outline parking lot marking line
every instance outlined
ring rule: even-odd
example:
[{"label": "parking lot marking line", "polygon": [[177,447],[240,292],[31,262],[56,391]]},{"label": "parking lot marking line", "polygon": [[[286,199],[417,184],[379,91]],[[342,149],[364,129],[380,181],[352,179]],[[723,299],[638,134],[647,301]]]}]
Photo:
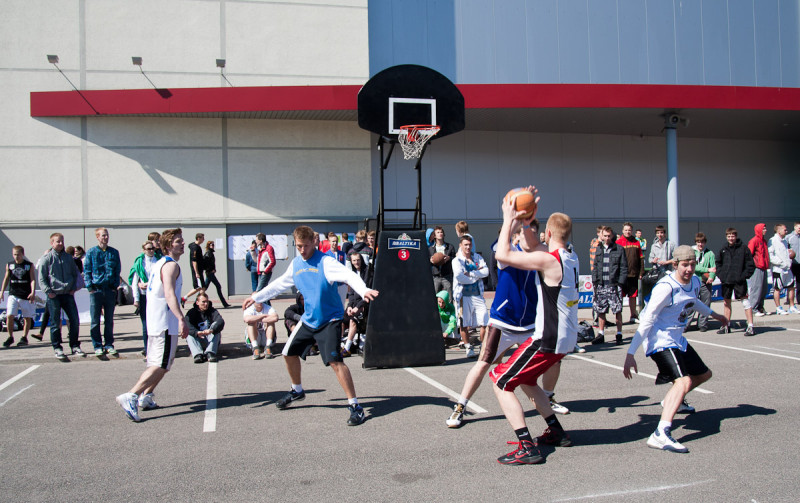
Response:
[{"label": "parking lot marking line", "polygon": [[[590,358],[574,355],[576,354],[569,354],[568,357],[582,360],[622,371],[623,367],[592,359]],[[656,376],[641,372],[633,374],[643,377],[654,379],[656,379]],[[698,387],[693,390],[705,394],[712,394],[715,392]]]},{"label": "parking lot marking line", "polygon": [[762,349],[766,349],[770,350],[787,352],[792,353],[800,353],[800,351],[795,351],[777,348],[768,347],[764,346],[754,346]]},{"label": "parking lot marking line", "polygon": [[686,339],[690,341],[689,342],[708,345],[723,348],[741,351],[770,356],[800,361],[800,358],[791,356],[778,354],[770,353],[743,348],[739,348],[734,346],[728,346],[709,342]]},{"label": "parking lot marking line", "polygon": [[203,432],[216,432],[217,394],[217,363],[209,361],[208,366],[207,388],[206,399],[206,408],[204,420]]},{"label": "parking lot marking line", "polygon": [[[425,382],[446,393],[458,401],[460,394],[450,389],[418,371],[412,368],[406,367],[403,369],[419,378]],[[486,413],[488,411],[471,401],[467,402],[467,408],[476,413]]]},{"label": "parking lot marking line", "polygon": [[606,497],[630,495],[635,494],[651,492],[655,492],[683,488],[712,482],[715,480],[711,479],[707,480],[672,485],[651,487],[647,488],[601,493],[569,498],[558,499],[553,501],[559,502],[578,501],[580,500],[591,499]]},{"label": "parking lot marking line", "polygon": [[7,399],[1,403],[0,402],[0,407],[4,406],[5,404],[31,387],[35,385],[31,384],[26,387],[20,390]]},{"label": "parking lot marking line", "polygon": [[4,389],[22,378],[32,372],[41,365],[33,365],[10,379],[4,382],[0,387],[0,392]]}]

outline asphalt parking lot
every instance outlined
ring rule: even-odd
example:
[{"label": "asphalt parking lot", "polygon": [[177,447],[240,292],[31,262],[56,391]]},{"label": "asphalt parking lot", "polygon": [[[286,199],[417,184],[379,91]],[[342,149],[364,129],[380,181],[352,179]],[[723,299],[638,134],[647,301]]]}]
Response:
[{"label": "asphalt parking lot", "polygon": [[[446,365],[411,369],[365,370],[358,355],[346,360],[369,420],[357,427],[347,427],[346,400],[331,371],[312,356],[302,367],[307,399],[282,412],[273,403],[288,390],[289,381],[281,358],[253,361],[243,343],[243,325],[239,308],[221,311],[227,322],[219,364],[194,364],[183,341],[173,368],[156,391],[159,409],[142,413],[142,423],[129,422],[113,397],[128,390],[143,369],[139,322],[130,306],[119,307],[115,321],[119,359],[90,356],[65,363],[56,360],[47,342],[0,350],[0,414],[5,430],[1,440],[3,501],[232,501],[298,501],[321,497],[339,501],[485,501],[491,498],[515,501],[792,501],[800,460],[793,435],[800,423],[796,375],[800,369],[800,315],[757,317],[757,337],[744,338],[741,329],[730,334],[688,332],[687,337],[715,375],[711,380],[688,396],[698,413],[678,417],[673,426],[673,435],[691,451],[684,455],[647,449],[645,441],[657,422],[665,389],[642,374],[627,382],[620,373],[627,346],[587,346],[587,352],[565,358],[556,397],[572,411],[559,419],[574,440],[573,448],[543,448],[546,464],[533,466],[501,466],[495,458],[512,450],[513,432],[505,420],[486,381],[470,402],[486,412],[471,412],[461,429],[448,429],[444,424],[473,360],[466,359],[463,351],[448,350]],[[545,424],[527,403],[529,429],[539,435]],[[640,353],[636,356],[640,373],[654,375],[656,367]],[[89,351],[88,325],[80,326],[83,349]],[[635,325],[625,325],[626,343],[635,331]],[[283,326],[279,327],[279,344],[287,340]],[[279,314],[290,301],[276,302]],[[733,319],[744,319],[737,305]]]}]

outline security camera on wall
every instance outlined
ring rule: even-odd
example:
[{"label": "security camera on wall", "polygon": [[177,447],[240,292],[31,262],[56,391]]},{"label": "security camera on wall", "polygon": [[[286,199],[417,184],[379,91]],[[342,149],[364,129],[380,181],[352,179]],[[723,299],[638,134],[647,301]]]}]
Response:
[{"label": "security camera on wall", "polygon": [[679,124],[681,119],[679,115],[675,114],[671,114],[667,116],[667,124],[672,126],[676,126]]}]

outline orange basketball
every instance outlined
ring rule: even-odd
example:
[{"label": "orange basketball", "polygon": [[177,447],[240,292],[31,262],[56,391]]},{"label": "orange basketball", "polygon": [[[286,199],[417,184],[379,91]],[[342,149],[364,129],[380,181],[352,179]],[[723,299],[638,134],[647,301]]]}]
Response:
[{"label": "orange basketball", "polygon": [[524,188],[514,188],[507,193],[504,200],[512,201],[514,202],[514,206],[517,211],[525,211],[526,213],[520,217],[523,219],[527,219],[531,217],[536,208],[536,204],[534,194]]}]

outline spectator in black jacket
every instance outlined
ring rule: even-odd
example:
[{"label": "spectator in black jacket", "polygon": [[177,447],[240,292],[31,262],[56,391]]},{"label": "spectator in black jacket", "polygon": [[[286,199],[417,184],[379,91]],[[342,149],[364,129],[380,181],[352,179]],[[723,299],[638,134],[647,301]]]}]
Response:
[{"label": "spectator in black jacket", "polygon": [[214,284],[223,308],[227,308],[231,305],[227,303],[223,295],[220,283],[216,277],[215,246],[215,242],[211,240],[206,242],[206,251],[203,257],[203,270],[205,274],[205,279],[203,285],[204,292],[212,282]]},{"label": "spectator in black jacket", "polygon": [[302,294],[298,293],[296,297],[296,303],[290,306],[285,310],[284,317],[284,324],[287,330],[287,335],[291,335],[292,332],[301,319],[304,312],[304,300]]},{"label": "spectator in black jacket", "polygon": [[[735,294],[737,299],[741,300],[745,313],[748,325],[743,335],[750,336],[754,335],[753,314],[751,303],[748,297],[747,279],[751,277],[755,270],[755,263],[749,249],[738,237],[738,231],[734,228],[727,228],[726,233],[727,244],[719,251],[717,259],[717,276],[722,284],[721,289],[724,305],[724,316],[729,319],[731,315],[731,304],[732,294]],[[721,334],[730,333],[730,325],[720,327],[717,333]]]},{"label": "spectator in black jacket", "polygon": [[610,311],[616,315],[616,345],[623,344],[622,331],[623,320],[622,315],[622,287],[625,283],[628,272],[627,261],[624,249],[615,243],[615,234],[610,227],[604,226],[601,231],[600,236],[601,245],[596,249],[595,263],[592,272],[592,279],[594,290],[593,310],[598,314],[598,335],[592,340],[592,344],[600,344],[605,342],[604,331],[606,323],[606,313]]},{"label": "spectator in black jacket", "polygon": [[[348,287],[347,296],[347,306],[345,312],[345,322],[349,322],[349,330],[347,339],[342,350],[342,356],[346,357],[351,355],[350,349],[351,349],[355,336],[358,331],[358,326],[366,317],[368,307],[368,303],[361,298],[352,288]],[[352,250],[348,257],[354,272],[360,276],[369,289],[371,288],[373,277],[373,268],[365,263],[361,254],[356,251]]]},{"label": "spectator in black jacket", "polygon": [[195,363],[202,363],[205,361],[218,362],[217,356],[221,338],[221,332],[226,324],[219,312],[214,308],[205,292],[201,292],[197,295],[194,305],[186,314],[186,321],[189,328],[189,336],[187,342]]},{"label": "spectator in black jacket", "polygon": [[434,239],[433,243],[429,248],[431,258],[435,253],[442,253],[444,256],[444,262],[440,265],[434,265],[432,257],[431,260],[432,265],[431,267],[435,289],[435,294],[445,289],[452,298],[452,288],[453,276],[452,261],[455,257],[456,253],[455,247],[451,244],[444,241],[445,233],[442,226],[435,226],[432,235]]}]

